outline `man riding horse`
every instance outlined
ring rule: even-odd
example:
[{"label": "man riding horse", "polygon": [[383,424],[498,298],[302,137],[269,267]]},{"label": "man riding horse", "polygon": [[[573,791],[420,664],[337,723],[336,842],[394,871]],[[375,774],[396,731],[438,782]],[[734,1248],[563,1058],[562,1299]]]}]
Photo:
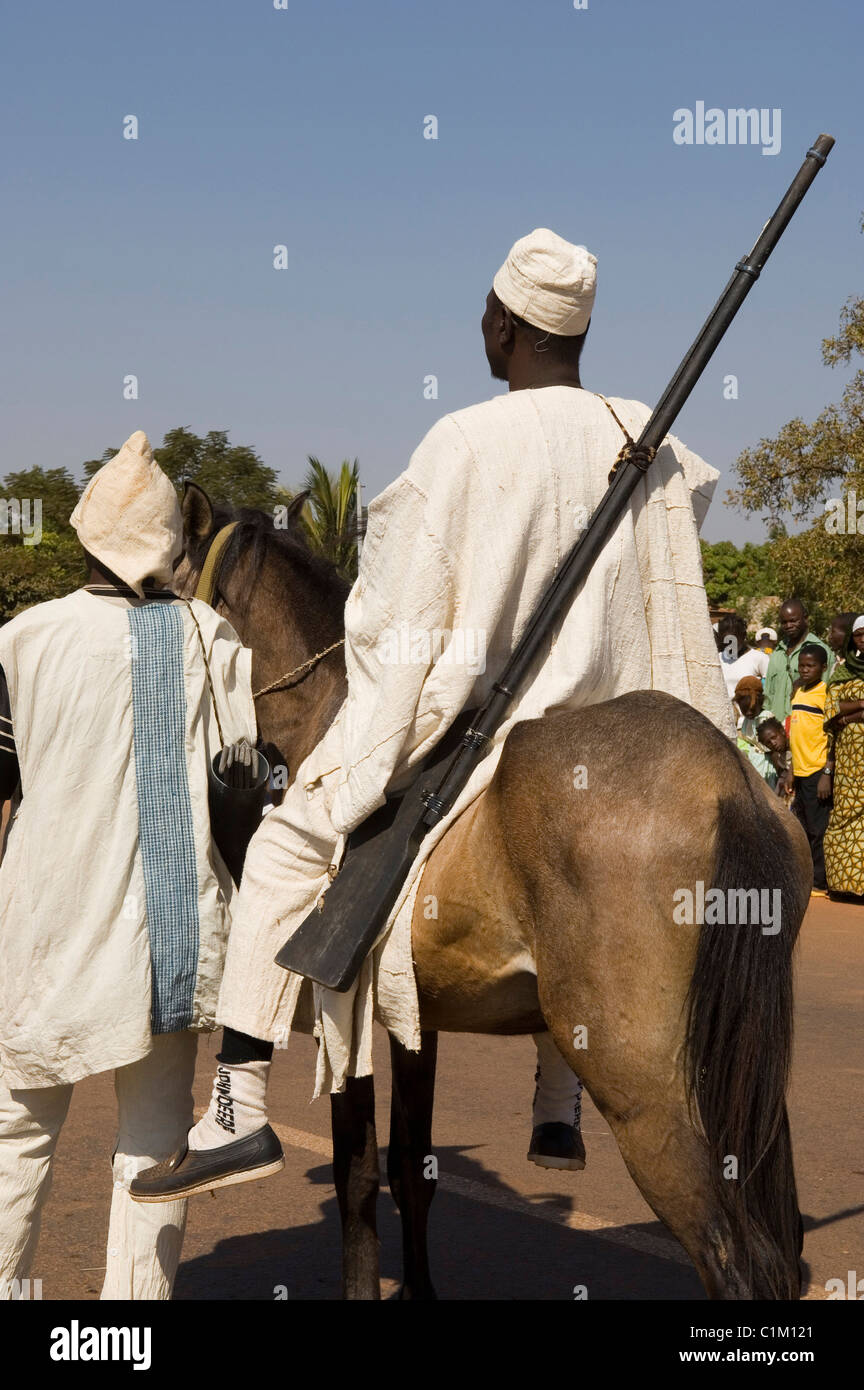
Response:
[{"label": "man riding horse", "polygon": [[[461,713],[482,703],[553,575],[603,493],[609,464],[627,438],[638,434],[651,412],[638,402],[606,398],[582,388],[579,364],[595,297],[596,259],[585,249],[541,228],[514,244],[487,297],[481,328],[492,376],[507,383],[510,392],[440,419],[416,450],[406,471],[371,504],[359,574],[345,607],[347,697],[329,731],[298,770],[282,804],[266,817],[249,846],[216,1017],[225,1030],[210,1107],[174,1157],[137,1177],[130,1191],[141,1201],[165,1201],[266,1175],[282,1166],[281,1145],[267,1122],[266,1091],[274,1040],[285,1038],[304,982],[274,965],[274,954],[326,892],[348,835],[411,777]],[[702,585],[698,532],[719,475],[671,436],[568,611],[564,631],[519,693],[504,727],[557,710],[592,704],[637,689],[663,689],[696,707],[731,737],[732,722]],[[529,1159],[548,1167],[578,1169],[585,1165],[579,1122],[580,1083],[548,1033],[537,1033],[538,1068]],[[371,1072],[368,1037],[372,1014],[368,991],[347,998],[316,988],[319,1086],[341,1091],[347,1077]],[[579,631],[578,657],[565,636]]]}]

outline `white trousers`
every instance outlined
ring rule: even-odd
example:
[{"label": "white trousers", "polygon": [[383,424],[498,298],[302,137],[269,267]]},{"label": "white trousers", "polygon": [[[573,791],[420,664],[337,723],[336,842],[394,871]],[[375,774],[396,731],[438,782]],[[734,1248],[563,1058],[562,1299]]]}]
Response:
[{"label": "white trousers", "polygon": [[579,1127],[581,1120],[581,1108],[582,1084],[558,1049],[550,1033],[533,1034],[537,1052],[537,1067],[535,1075],[535,1090],[532,1111],[532,1123],[535,1127],[546,1122],[556,1122]]},{"label": "white trousers", "polygon": [[[110,1209],[105,1277],[101,1294],[102,1300],[168,1300],[171,1296],[185,1230],[187,1202],[141,1204],[131,1201],[128,1185],[141,1170],[165,1159],[180,1146],[193,1122],[193,1081],[198,1037],[189,1031],[153,1037],[153,1049],[144,1059],[114,1072],[118,1111],[118,1134],[112,1162],[114,1184]],[[40,1277],[34,1258],[40,1230],[42,1210],[50,1190],[55,1147],[71,1101],[73,1085],[11,1090],[0,1080],[0,1300],[13,1298],[13,1282]]]},{"label": "white trousers", "polygon": [[[299,997],[302,978],[277,966],[274,958],[279,949],[310,912],[330,881],[328,870],[337,857],[341,839],[329,817],[341,770],[341,730],[336,722],[302,764],[281,803],[265,816],[249,844],[238,897],[232,905],[232,920],[216,1016],[220,1025],[285,1046]],[[351,1021],[348,1013],[345,1042],[350,1046]],[[340,997],[349,1010],[354,993]]]},{"label": "white trousers", "polygon": [[[328,868],[341,854],[340,838],[329,817],[341,770],[341,732],[336,722],[301,766],[282,803],[265,817],[250,844],[233,917],[217,1013],[219,1024],[285,1046],[299,996],[302,979],[274,965],[275,953],[310,912],[330,883]],[[346,1075],[370,1073],[372,1033],[371,960],[366,961],[357,987],[344,994],[320,991],[320,1042],[315,1094],[324,1089],[341,1089]],[[535,1035],[538,1052],[533,1125],[552,1120],[578,1124],[582,1086],[547,1033]]]}]

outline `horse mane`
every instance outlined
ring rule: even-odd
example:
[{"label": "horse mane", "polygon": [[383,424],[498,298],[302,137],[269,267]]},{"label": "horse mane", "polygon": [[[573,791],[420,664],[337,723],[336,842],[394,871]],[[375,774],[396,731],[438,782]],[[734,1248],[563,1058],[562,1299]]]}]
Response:
[{"label": "horse mane", "polygon": [[200,569],[207,551],[216,533],[227,524],[236,523],[218,567],[217,579],[230,573],[242,556],[248,567],[248,576],[243,603],[245,607],[266,563],[274,560],[277,572],[284,574],[287,588],[288,575],[299,570],[308,581],[311,589],[323,607],[341,622],[345,602],[351,585],[332,561],[312,551],[295,518],[290,518],[288,526],[281,529],[275,528],[272,514],[250,507],[236,508],[224,503],[213,503],[214,524],[206,540],[196,547],[190,547],[190,558],[195,566]]}]

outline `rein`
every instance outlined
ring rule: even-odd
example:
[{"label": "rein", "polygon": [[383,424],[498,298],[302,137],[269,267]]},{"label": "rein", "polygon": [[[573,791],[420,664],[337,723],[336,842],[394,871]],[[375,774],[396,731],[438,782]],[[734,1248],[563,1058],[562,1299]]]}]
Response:
[{"label": "rein", "polygon": [[311,670],[329,653],[344,645],[345,638],[342,638],[327,648],[319,652],[297,667],[281,676],[275,681],[253,693],[253,699],[257,700],[261,696],[291,683],[294,677],[307,670]]},{"label": "rein", "polygon": [[[227,546],[238,523],[232,521],[217,532],[210,544],[197,582],[194,597],[212,606],[217,590],[218,571]],[[324,649],[264,687],[253,693],[253,700],[280,688],[289,686],[295,678],[313,669],[329,653],[344,645],[344,637]]]}]

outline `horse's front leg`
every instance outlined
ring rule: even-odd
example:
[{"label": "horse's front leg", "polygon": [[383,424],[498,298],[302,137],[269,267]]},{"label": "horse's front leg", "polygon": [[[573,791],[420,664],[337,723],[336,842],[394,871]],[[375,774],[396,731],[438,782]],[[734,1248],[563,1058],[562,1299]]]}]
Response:
[{"label": "horse's front leg", "polygon": [[391,1124],[387,1169],[390,1188],[401,1217],[403,1237],[403,1282],[400,1294],[401,1299],[435,1299],[428,1263],[427,1235],[428,1213],[436,1188],[435,1163],[431,1148],[431,1132],[437,1052],[437,1032],[422,1032],[420,1053],[410,1052],[390,1036],[392,1076]]},{"label": "horse's front leg", "polygon": [[374,1085],[372,1075],[360,1078],[348,1078],[344,1093],[331,1095],[334,1179],[342,1224],[343,1256],[343,1297],[350,1300],[380,1300],[379,1244],[377,1232],[376,1207],[380,1183],[378,1150],[375,1123]]}]

